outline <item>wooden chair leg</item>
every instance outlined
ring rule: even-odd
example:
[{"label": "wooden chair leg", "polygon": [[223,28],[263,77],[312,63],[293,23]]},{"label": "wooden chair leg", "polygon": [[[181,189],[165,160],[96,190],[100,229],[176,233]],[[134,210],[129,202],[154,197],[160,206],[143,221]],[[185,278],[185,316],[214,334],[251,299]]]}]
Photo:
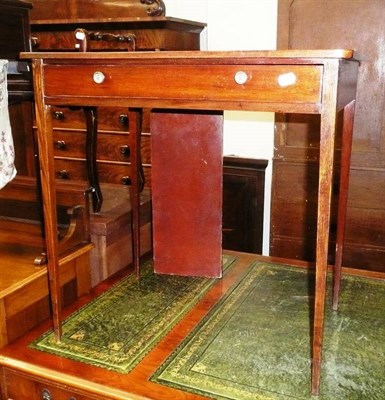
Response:
[{"label": "wooden chair leg", "polygon": [[337,231],[336,242],[335,261],[333,281],[333,310],[337,310],[338,306],[340,287],[344,236],[345,232],[345,224],[348,193],[350,169],[350,165],[352,141],[352,136],[354,117],[355,101],[353,101],[344,108],[341,157],[339,192],[338,212],[337,219]]}]

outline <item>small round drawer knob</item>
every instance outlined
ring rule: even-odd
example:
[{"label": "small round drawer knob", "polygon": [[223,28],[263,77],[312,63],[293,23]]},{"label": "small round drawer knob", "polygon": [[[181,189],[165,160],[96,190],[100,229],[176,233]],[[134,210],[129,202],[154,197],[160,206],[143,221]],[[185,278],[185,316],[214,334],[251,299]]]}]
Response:
[{"label": "small round drawer knob", "polygon": [[130,154],[130,147],[128,145],[124,145],[120,147],[120,153],[125,156],[129,156]]},{"label": "small round drawer knob", "polygon": [[53,114],[54,119],[57,120],[63,120],[64,118],[64,112],[60,111],[55,111]]},{"label": "small round drawer knob", "polygon": [[60,140],[56,141],[56,148],[59,149],[65,149],[66,147],[66,142],[63,140]]},{"label": "small round drawer knob", "polygon": [[124,185],[131,185],[131,178],[128,176],[123,176],[121,179],[121,183]]},{"label": "small round drawer knob", "polygon": [[61,179],[69,179],[69,174],[67,170],[60,170],[58,173],[58,177]]},{"label": "small round drawer knob", "polygon": [[119,120],[120,124],[125,125],[129,124],[128,123],[128,115],[124,114],[120,114],[122,115],[119,115]]},{"label": "small round drawer knob", "polygon": [[100,71],[95,71],[93,75],[93,79],[95,83],[99,84],[103,83],[105,79],[105,75]]},{"label": "small round drawer knob", "polygon": [[248,76],[246,72],[242,71],[237,71],[235,75],[234,74],[234,79],[237,84],[241,85],[247,82],[248,78]]}]

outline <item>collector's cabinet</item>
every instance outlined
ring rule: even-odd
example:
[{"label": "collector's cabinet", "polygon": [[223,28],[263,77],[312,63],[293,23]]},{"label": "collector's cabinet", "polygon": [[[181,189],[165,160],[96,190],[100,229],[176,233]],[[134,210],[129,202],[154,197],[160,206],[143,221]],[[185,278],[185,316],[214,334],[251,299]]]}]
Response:
[{"label": "collector's cabinet", "polygon": [[[200,34],[206,24],[165,16],[165,4],[161,1],[144,2],[139,0],[121,1],[96,1],[86,0],[80,1],[32,0],[33,7],[30,13],[32,51],[79,51],[77,33],[80,29],[88,38],[87,51],[200,50]],[[129,123],[126,109],[121,109],[104,107],[97,110],[97,142],[96,155],[98,175],[100,183],[115,183],[125,185],[131,184],[130,173]],[[84,109],[74,108],[56,108],[52,109],[54,129],[55,171],[57,179],[76,180],[87,180],[86,133],[87,127]],[[151,186],[150,134],[148,113],[146,110],[143,122],[142,153],[142,162],[146,188]],[[154,81],[148,81],[149,86],[156,84],[154,76]]]}]

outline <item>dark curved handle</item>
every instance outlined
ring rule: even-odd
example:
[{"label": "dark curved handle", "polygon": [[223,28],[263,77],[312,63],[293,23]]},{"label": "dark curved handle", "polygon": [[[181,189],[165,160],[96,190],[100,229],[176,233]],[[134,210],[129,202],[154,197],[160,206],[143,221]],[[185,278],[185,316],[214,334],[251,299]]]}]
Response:
[{"label": "dark curved handle", "polygon": [[89,37],[89,40],[96,41],[116,42],[117,43],[128,43],[132,45],[135,49],[136,38],[135,34],[131,33],[123,34],[117,34],[98,32],[90,32],[88,33]]}]

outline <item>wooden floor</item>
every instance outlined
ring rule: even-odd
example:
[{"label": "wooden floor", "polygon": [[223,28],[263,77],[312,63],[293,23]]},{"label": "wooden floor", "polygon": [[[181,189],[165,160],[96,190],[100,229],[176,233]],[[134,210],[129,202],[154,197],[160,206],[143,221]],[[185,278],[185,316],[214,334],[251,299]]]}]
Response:
[{"label": "wooden floor", "polygon": [[[131,399],[175,400],[182,399],[191,400],[205,399],[203,397],[163,386],[155,383],[149,382],[149,378],[175,348],[225,293],[242,278],[251,262],[257,259],[269,260],[277,262],[286,262],[288,261],[241,253],[227,252],[238,256],[237,265],[230,269],[223,279],[220,279],[198,304],[184,318],[129,374],[124,375],[27,348],[28,344],[50,327],[50,320],[43,324],[26,335],[21,339],[0,350],[0,363],[15,370],[28,373],[43,382],[53,381],[65,388],[73,388],[88,398],[118,399],[116,400]],[[122,277],[118,275],[100,284],[88,295],[82,297],[66,311],[66,316],[84,304],[107,289]],[[308,267],[308,264],[296,263],[301,267]]]}]

